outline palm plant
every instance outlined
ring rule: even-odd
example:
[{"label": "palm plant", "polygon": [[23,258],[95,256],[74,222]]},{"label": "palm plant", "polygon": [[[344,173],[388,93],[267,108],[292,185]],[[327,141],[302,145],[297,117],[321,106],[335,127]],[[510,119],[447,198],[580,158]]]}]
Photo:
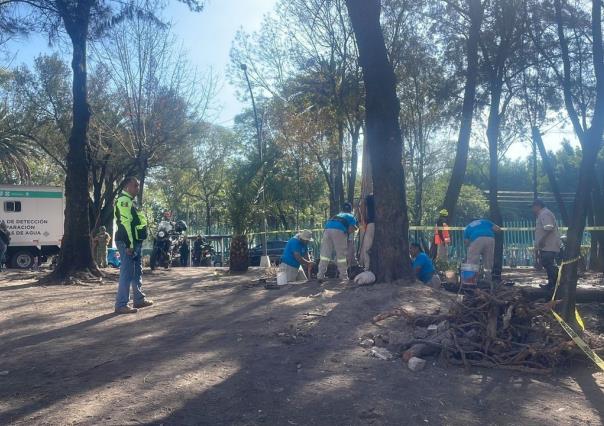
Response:
[{"label": "palm plant", "polygon": [[0,166],[1,176],[12,176],[16,177],[21,181],[27,181],[30,177],[30,169],[26,159],[32,156],[32,151],[25,141],[12,131],[11,127],[8,123],[9,119],[9,115],[6,108],[0,108]]},{"label": "palm plant", "polygon": [[258,219],[261,192],[263,188],[262,167],[255,161],[245,163],[241,162],[234,166],[234,176],[229,193],[228,208],[231,224],[233,228],[233,236],[230,248],[230,272],[243,272],[247,271],[249,264],[248,241],[247,237],[249,232]]}]

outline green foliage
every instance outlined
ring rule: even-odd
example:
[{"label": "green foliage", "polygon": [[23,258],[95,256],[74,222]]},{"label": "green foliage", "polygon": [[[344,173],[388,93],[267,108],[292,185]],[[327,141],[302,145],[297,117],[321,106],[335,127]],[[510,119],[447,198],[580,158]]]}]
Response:
[{"label": "green foliage", "polygon": [[260,220],[262,212],[261,192],[263,183],[263,170],[259,163],[245,160],[235,162],[231,169],[232,179],[228,191],[229,196],[227,202],[230,221],[235,235],[245,235],[260,225]]},{"label": "green foliage", "polygon": [[[463,185],[458,202],[456,213],[456,224],[463,225],[478,217],[482,217],[488,214],[488,202],[483,192],[475,186],[471,185]],[[424,203],[425,203],[425,211],[422,223],[429,226],[435,224],[440,209],[444,200],[444,196],[448,182],[448,176],[443,175],[430,182],[429,188],[426,192]]]}]

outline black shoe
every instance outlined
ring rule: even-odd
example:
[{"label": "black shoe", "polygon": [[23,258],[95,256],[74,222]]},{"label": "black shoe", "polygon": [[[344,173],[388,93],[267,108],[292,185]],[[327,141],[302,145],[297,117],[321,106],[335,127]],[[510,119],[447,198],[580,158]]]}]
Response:
[{"label": "black shoe", "polygon": [[553,290],[555,286],[548,283],[549,284],[539,284],[539,287],[544,290],[552,291]]}]

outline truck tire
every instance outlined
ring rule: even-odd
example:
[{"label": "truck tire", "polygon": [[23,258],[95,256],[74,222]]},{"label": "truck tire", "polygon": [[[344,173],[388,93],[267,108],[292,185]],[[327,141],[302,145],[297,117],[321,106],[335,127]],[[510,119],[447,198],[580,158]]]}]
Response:
[{"label": "truck tire", "polygon": [[35,259],[33,254],[29,251],[25,250],[20,250],[12,254],[10,260],[11,267],[18,269],[27,269],[31,268],[34,264]]}]

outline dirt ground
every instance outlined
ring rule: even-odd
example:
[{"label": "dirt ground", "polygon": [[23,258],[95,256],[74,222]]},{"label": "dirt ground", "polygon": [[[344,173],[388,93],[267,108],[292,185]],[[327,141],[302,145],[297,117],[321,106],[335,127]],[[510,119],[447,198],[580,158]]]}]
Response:
[{"label": "dirt ground", "polygon": [[[145,273],[145,292],[158,304],[133,315],[116,316],[112,313],[117,274],[111,271],[102,284],[64,287],[42,287],[35,284],[36,272],[11,272],[0,275],[0,424],[39,425],[126,425],[133,424],[174,425],[517,425],[604,425],[604,375],[588,363],[578,363],[549,377],[483,369],[465,370],[432,358],[422,372],[411,372],[398,358],[388,362],[370,356],[370,350],[359,346],[359,339],[367,333],[386,334],[393,330],[408,333],[401,321],[393,318],[377,325],[371,323],[372,316],[400,305],[426,312],[447,308],[451,295],[420,286],[380,285],[350,289],[338,283],[289,285],[272,291],[254,283],[258,270],[243,276],[230,276],[223,269],[197,268]],[[604,315],[602,306],[582,307],[588,326],[598,327]]]}]

